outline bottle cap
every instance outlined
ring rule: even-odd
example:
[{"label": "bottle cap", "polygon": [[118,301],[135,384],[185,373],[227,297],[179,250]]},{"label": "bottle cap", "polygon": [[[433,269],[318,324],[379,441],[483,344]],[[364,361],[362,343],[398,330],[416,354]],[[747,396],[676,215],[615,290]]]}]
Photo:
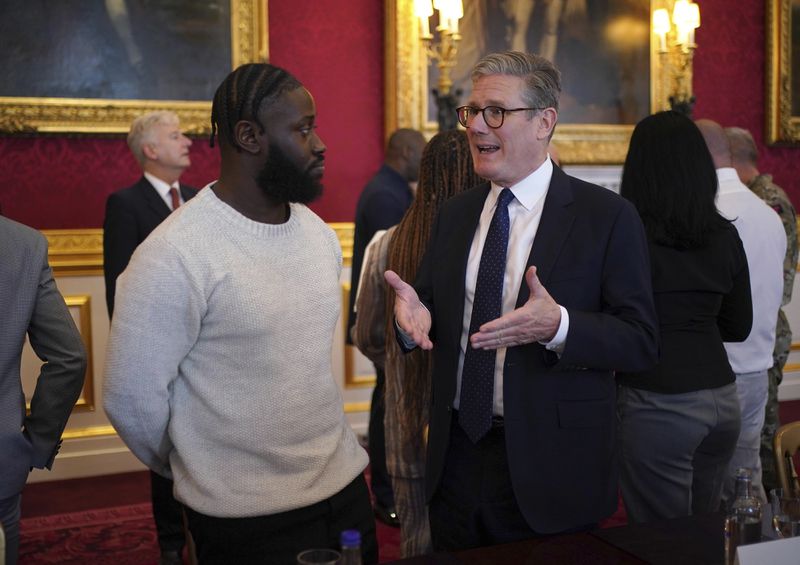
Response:
[{"label": "bottle cap", "polygon": [[357,530],[345,530],[341,532],[340,538],[340,542],[343,547],[360,546],[361,542],[361,533]]}]

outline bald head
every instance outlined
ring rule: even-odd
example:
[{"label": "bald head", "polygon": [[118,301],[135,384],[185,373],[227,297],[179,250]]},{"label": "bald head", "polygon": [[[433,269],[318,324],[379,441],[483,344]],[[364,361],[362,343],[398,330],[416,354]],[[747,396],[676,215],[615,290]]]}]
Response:
[{"label": "bald head", "polygon": [[736,170],[742,182],[748,185],[759,173],[757,168],[758,150],[756,144],[751,134],[748,130],[737,127],[729,127],[724,130],[729,142],[731,151],[732,165]]},{"label": "bald head", "polygon": [[387,144],[385,158],[385,163],[399,173],[409,182],[418,181],[421,157],[426,141],[422,133],[416,130],[407,128],[401,128],[392,133]]},{"label": "bald head", "polygon": [[695,120],[695,122],[705,141],[714,162],[715,168],[732,167],[730,144],[723,128],[717,123],[711,120],[705,119]]}]

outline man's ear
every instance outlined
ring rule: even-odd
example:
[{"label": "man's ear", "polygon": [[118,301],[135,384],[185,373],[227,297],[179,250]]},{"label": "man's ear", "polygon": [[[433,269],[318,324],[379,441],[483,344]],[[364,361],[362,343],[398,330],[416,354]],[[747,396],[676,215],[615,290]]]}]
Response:
[{"label": "man's ear", "polygon": [[539,126],[537,133],[537,139],[546,139],[550,137],[555,126],[558,120],[558,113],[554,108],[550,107],[541,110]]},{"label": "man's ear", "polygon": [[262,150],[258,138],[266,135],[256,123],[248,120],[241,120],[235,124],[233,129],[234,145],[251,154],[257,154]]},{"label": "man's ear", "polygon": [[158,154],[155,148],[155,144],[151,143],[144,143],[142,146],[142,151],[145,157],[150,160],[158,160]]}]

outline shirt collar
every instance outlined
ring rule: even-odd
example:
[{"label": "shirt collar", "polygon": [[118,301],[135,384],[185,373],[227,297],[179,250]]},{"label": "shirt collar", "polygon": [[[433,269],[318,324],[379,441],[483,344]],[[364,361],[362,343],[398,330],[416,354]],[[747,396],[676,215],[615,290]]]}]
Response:
[{"label": "shirt collar", "polygon": [[[553,164],[548,154],[547,159],[534,171],[515,185],[509,187],[518,202],[528,211],[532,210],[537,203],[546,195],[552,177],[553,169]],[[501,191],[505,188],[492,182],[491,187],[490,198],[492,199],[491,206],[495,205]]]},{"label": "shirt collar", "polygon": [[724,194],[744,191],[748,191],[747,187],[741,182],[735,169],[731,167],[724,167],[716,169],[719,186],[718,187],[718,194]]},{"label": "shirt collar", "polygon": [[144,176],[151,184],[156,190],[162,198],[166,199],[168,195],[171,188],[174,187],[180,192],[179,184],[177,181],[171,185],[159,178],[155,176],[148,172],[144,172]]}]

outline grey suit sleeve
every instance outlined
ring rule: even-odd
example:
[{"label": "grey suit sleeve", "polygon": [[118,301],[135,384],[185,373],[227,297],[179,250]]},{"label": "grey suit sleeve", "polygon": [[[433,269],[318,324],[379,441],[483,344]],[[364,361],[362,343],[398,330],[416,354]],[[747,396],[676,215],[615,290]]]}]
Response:
[{"label": "grey suit sleeve", "polygon": [[43,244],[37,249],[36,260],[42,262],[36,301],[28,329],[29,340],[36,355],[43,361],[31,403],[31,410],[24,423],[24,432],[33,445],[34,452],[32,465],[38,468],[50,468],[58,449],[62,432],[83,385],[87,364],[85,348],[64,300],[56,286],[51,269],[47,261],[47,247],[43,239]]}]

